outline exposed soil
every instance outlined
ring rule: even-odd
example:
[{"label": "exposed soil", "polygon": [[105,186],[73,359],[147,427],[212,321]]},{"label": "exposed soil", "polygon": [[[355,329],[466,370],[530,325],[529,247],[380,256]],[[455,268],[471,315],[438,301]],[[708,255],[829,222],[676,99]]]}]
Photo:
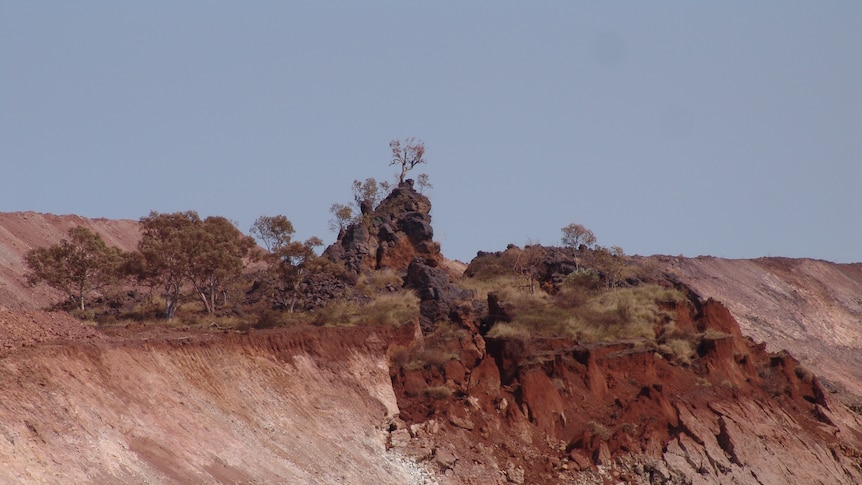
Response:
[{"label": "exposed soil", "polygon": [[[101,234],[108,244],[132,250],[140,237],[135,221],[88,220],[74,216],[17,213],[0,215],[0,459],[0,483],[674,483],[862,483],[862,421],[835,398],[862,394],[862,366],[854,354],[862,343],[862,267],[817,261],[773,259],[732,261],[709,258],[655,258],[661,268],[702,297],[675,309],[679,323],[702,335],[690,366],[670,361],[642,340],[589,345],[562,339],[503,340],[483,339],[469,319],[461,322],[446,342],[447,357],[426,365],[406,365],[403,355],[432,347],[416,321],[399,327],[299,328],[241,332],[194,328],[130,325],[96,328],[63,314],[38,310],[58,301],[56,293],[23,285],[23,254],[32,247],[57,243],[73,225],[82,224]],[[442,260],[451,274],[463,267]]]},{"label": "exposed soil", "polygon": [[774,351],[786,349],[822,379],[825,386],[845,402],[856,405],[862,403],[862,290],[862,263],[838,264],[820,260],[779,258],[764,258],[749,260],[730,260],[708,257],[691,258],[658,258],[666,269],[703,297],[710,297],[723,301],[738,322],[744,334],[767,344],[767,348]]},{"label": "exposed soil", "polygon": [[[393,329],[316,329],[313,333],[256,332],[246,335],[213,333],[179,329],[165,330],[118,328],[98,337],[78,329],[81,324],[53,314],[35,314],[35,320],[67,324],[71,328],[59,334],[91,336],[85,339],[44,341],[8,352],[0,361],[0,456],[5,464],[0,471],[0,483],[381,483],[421,483],[428,474],[421,467],[385,450],[386,427],[397,410],[385,359],[385,344],[406,338]],[[0,322],[6,329],[17,321],[2,313]]]},{"label": "exposed soil", "polygon": [[89,219],[73,215],[58,215],[30,212],[16,212],[12,213],[0,213],[0,308],[14,311],[43,309],[61,300],[61,295],[43,285],[32,288],[27,287],[24,276],[26,272],[23,256],[32,248],[52,245],[67,237],[67,232],[75,226],[81,225],[99,234],[108,245],[118,247],[124,250],[132,250],[136,248],[141,236],[138,221],[127,220]]}]

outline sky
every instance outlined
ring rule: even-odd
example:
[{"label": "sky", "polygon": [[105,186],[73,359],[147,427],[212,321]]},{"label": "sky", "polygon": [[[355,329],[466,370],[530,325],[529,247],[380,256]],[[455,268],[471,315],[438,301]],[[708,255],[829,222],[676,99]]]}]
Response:
[{"label": "sky", "polygon": [[730,258],[773,256],[808,257],[840,262],[862,262],[862,1],[677,2],[351,1],[264,1],[30,2],[0,0],[0,212],[31,211],[135,220],[151,212],[191,211],[230,218],[246,233],[257,216],[283,214],[293,221],[299,239],[318,235],[329,245],[336,237],[328,228],[330,204],[350,202],[353,179],[392,180],[389,140],[416,137],[425,142],[427,163],[413,171],[429,175],[434,232],[446,257],[468,261],[479,251],[503,250],[509,244],[560,244],[561,228],[572,222],[591,228],[601,245],[622,247],[627,254],[709,255]]}]

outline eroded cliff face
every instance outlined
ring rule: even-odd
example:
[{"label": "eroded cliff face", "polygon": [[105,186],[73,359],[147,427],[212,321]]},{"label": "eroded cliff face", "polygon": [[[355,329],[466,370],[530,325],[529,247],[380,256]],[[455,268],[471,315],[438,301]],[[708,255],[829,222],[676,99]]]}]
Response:
[{"label": "eroded cliff face", "polygon": [[709,257],[687,258],[655,257],[660,266],[704,298],[711,297],[723,302],[738,321],[743,333],[767,344],[767,348],[773,351],[788,350],[819,377],[825,387],[845,402],[862,409],[862,305],[862,264],[837,264],[820,260],[777,258],[764,258],[748,260],[731,260]]},{"label": "eroded cliff face", "polygon": [[32,246],[56,243],[75,224],[85,223],[113,245],[132,250],[139,238],[135,221],[100,221],[27,213],[0,216],[0,329],[0,482],[74,483],[658,483],[862,483],[862,422],[836,398],[860,389],[857,336],[862,334],[862,270],[857,266],[802,260],[725,261],[712,258],[657,258],[657,267],[690,290],[691,301],[674,309],[677,325],[701,336],[689,365],[669,360],[643,340],[591,345],[564,339],[495,340],[482,335],[480,318],[489,311],[452,287],[454,273],[433,243],[427,201],[407,187],[369,220],[365,236],[341,239],[334,250],[359,272],[388,266],[404,272],[406,286],[420,294],[424,320],[395,328],[313,328],[242,332],[157,326],[93,328],[64,314],[33,311],[51,301],[52,295],[24,287],[22,255]]},{"label": "eroded cliff face", "polygon": [[70,341],[66,340],[81,323],[60,315],[37,313],[25,317],[0,312],[0,326],[35,326],[52,317],[55,334],[31,340],[17,339],[0,361],[0,483],[175,483],[287,483],[310,484],[337,483],[420,483],[430,475],[420,466],[385,449],[385,428],[398,410],[388,374],[385,349],[388,343],[412,338],[412,329],[317,329],[311,333],[257,332],[248,335],[117,328],[108,335],[93,332]]},{"label": "eroded cliff face", "polygon": [[640,341],[582,345],[565,339],[486,339],[485,355],[464,330],[442,348],[450,354],[460,352],[459,359],[421,366],[393,365],[393,379],[405,427],[391,444],[421,459],[435,460],[443,473],[459,483],[487,483],[490,476],[498,483],[603,483],[607,480],[641,483],[859,483],[862,477],[859,465],[862,426],[856,416],[830,397],[811,374],[787,353],[770,353],[742,335],[735,320],[721,303],[708,299],[696,312],[693,307],[679,308],[690,316],[690,322],[703,336],[691,365],[677,365],[661,357],[653,348]]}]

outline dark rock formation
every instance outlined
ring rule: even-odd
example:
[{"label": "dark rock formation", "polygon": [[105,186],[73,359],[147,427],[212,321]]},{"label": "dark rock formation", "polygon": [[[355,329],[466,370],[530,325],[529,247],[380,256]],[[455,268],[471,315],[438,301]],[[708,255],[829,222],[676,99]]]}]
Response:
[{"label": "dark rock formation", "polygon": [[405,279],[404,286],[415,291],[420,299],[420,323],[424,331],[430,330],[436,322],[450,320],[459,303],[470,298],[472,293],[458,287],[451,282],[448,275],[443,269],[430,265],[422,258],[415,258],[409,265]]},{"label": "dark rock formation", "polygon": [[333,260],[343,262],[348,270],[356,274],[369,270],[389,268],[404,272],[412,260],[419,256],[432,265],[440,260],[440,247],[433,239],[433,231],[430,214],[431,204],[428,198],[416,191],[409,180],[397,186],[373,211],[367,204],[363,207],[360,219],[352,224],[340,235],[339,240],[325,250],[324,254]]}]

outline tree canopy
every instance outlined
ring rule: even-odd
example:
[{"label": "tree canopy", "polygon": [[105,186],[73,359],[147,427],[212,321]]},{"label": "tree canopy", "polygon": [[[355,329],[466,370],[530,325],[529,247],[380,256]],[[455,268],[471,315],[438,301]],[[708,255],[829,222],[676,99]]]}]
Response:
[{"label": "tree canopy", "polygon": [[203,220],[193,211],[165,214],[153,212],[141,219],[143,236],[139,244],[139,250],[142,256],[142,265],[139,276],[142,280],[162,289],[165,302],[164,316],[170,320],[182,304],[192,297],[199,297],[210,314],[215,311],[218,295],[230,281],[241,274],[245,258],[255,243],[251,238],[242,234],[232,223],[223,217],[209,217]]},{"label": "tree canopy", "polygon": [[390,141],[390,146],[392,153],[392,157],[390,161],[390,165],[400,166],[399,183],[403,183],[408,172],[418,165],[426,163],[424,142],[413,137],[402,140],[394,139]]},{"label": "tree canopy", "polygon": [[84,310],[86,299],[93,293],[101,290],[117,281],[121,276],[120,270],[124,260],[124,253],[118,248],[108,247],[99,235],[82,226],[76,226],[68,231],[68,238],[62,239],[59,243],[52,246],[32,249],[25,256],[25,263],[29,271],[27,278],[28,284],[33,285],[43,283],[64,293],[80,310]]}]

